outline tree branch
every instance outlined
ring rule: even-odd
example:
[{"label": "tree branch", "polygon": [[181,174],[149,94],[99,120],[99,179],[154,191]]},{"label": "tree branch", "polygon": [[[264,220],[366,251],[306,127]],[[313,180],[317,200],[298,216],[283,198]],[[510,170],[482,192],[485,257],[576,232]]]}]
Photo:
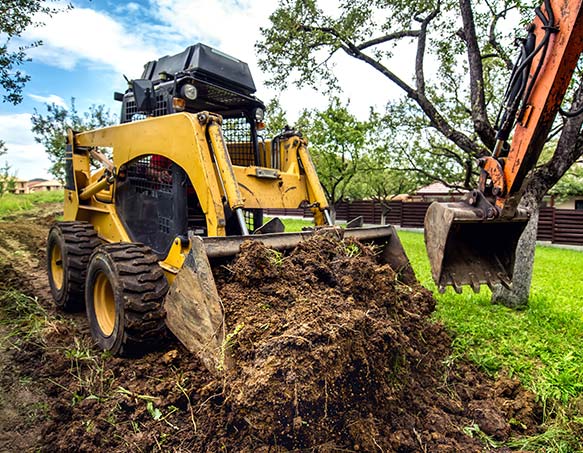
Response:
[{"label": "tree branch", "polygon": [[[414,88],[408,84],[391,71],[379,61],[369,56],[362,51],[349,39],[332,27],[315,27],[307,25],[300,25],[299,29],[310,32],[316,31],[330,35],[334,37],[339,41],[340,47],[347,55],[360,60],[366,63],[382,74],[394,83],[406,93],[408,97],[415,101],[429,119],[431,126],[435,128],[447,138],[458,146],[467,153],[475,157],[481,157],[486,150],[480,146],[463,133],[453,128],[445,118],[440,113],[432,102],[426,97],[424,92]],[[421,29],[426,31],[429,24],[437,15],[439,11],[439,4],[436,9],[422,21]],[[417,58],[424,56],[425,43],[425,39],[420,33],[419,39],[423,42],[418,46]],[[422,57],[421,62],[417,61],[416,66],[417,69],[421,68],[421,86],[424,90],[424,83],[422,69]],[[419,77],[416,84],[419,88]]]},{"label": "tree branch", "polygon": [[[583,134],[581,130],[583,126],[583,114],[570,118],[566,118],[565,123],[554,153],[551,159],[545,164],[535,170],[527,183],[525,192],[533,195],[539,204],[548,191],[552,188],[574,163],[583,157]],[[575,111],[583,106],[583,82],[581,82],[576,91],[571,110]]]},{"label": "tree branch", "polygon": [[418,39],[418,42],[415,65],[415,72],[417,91],[425,96],[424,62],[426,43],[427,33],[427,29],[430,23],[437,15],[440,9],[440,3],[439,1],[436,7],[426,18],[421,20],[421,27]]},{"label": "tree branch", "polygon": [[496,34],[496,29],[498,21],[506,16],[506,13],[516,8],[512,6],[507,7],[500,12],[496,13],[493,8],[487,0],[486,2],[493,16],[492,21],[489,28],[489,42],[496,52],[498,57],[502,59],[507,69],[511,71],[513,67],[513,61],[508,55],[505,50],[500,44],[497,39]]},{"label": "tree branch", "polygon": [[488,148],[492,150],[495,144],[495,132],[487,116],[484,87],[484,79],[481,53],[477,39],[476,31],[473,13],[470,0],[460,0],[460,9],[464,28],[461,34],[463,37],[467,49],[470,72],[470,86],[472,121],[473,119],[474,129],[482,141]]},{"label": "tree branch", "polygon": [[370,47],[387,42],[407,37],[418,37],[421,31],[417,30],[404,30],[396,32],[366,41],[356,46],[359,50],[363,50]]}]

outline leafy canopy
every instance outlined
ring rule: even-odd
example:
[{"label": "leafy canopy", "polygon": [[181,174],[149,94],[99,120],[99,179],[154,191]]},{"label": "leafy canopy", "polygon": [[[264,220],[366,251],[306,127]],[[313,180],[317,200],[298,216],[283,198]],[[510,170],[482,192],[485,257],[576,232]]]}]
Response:
[{"label": "leafy canopy", "polygon": [[112,114],[104,105],[92,105],[87,112],[79,113],[75,105],[75,99],[73,98],[69,109],[53,104],[46,104],[46,113],[42,114],[35,109],[31,119],[33,125],[32,130],[35,136],[35,141],[43,145],[52,164],[48,171],[62,182],[65,176],[64,169],[66,140],[68,128],[78,132],[95,129],[112,125],[117,122],[116,116]]},{"label": "leafy canopy", "polygon": [[26,53],[28,49],[39,46],[43,43],[38,41],[18,46],[11,45],[15,38],[19,38],[28,27],[42,25],[34,21],[34,17],[42,14],[51,15],[63,8],[49,5],[56,1],[30,0],[1,0],[0,5],[0,93],[2,93],[3,101],[15,104],[22,102],[22,91],[25,85],[30,79],[29,75],[18,69],[28,59]]}]

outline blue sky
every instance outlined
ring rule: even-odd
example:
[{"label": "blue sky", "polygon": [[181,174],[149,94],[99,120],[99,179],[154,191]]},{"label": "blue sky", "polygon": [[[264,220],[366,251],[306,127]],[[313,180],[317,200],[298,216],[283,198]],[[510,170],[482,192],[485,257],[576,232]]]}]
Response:
[{"label": "blue sky", "polygon": [[[254,44],[260,38],[259,27],[268,25],[268,16],[277,6],[277,0],[146,0],[128,2],[108,0],[73,0],[74,9],[49,17],[38,17],[45,25],[25,31],[21,41],[13,44],[42,40],[44,44],[28,53],[33,60],[22,67],[32,77],[25,89],[23,102],[17,106],[0,102],[0,138],[6,142],[8,149],[7,159],[19,178],[28,179],[38,177],[51,178],[47,171],[50,164],[42,147],[35,143],[30,128],[30,116],[35,110],[44,111],[46,102],[69,106],[71,97],[75,98],[78,111],[85,111],[91,104],[106,104],[116,114],[120,105],[113,100],[113,91],[125,91],[124,73],[129,79],[139,77],[146,62],[162,56],[179,52],[191,44],[202,42],[249,63],[258,90],[256,95],[265,102],[278,95],[292,122],[303,108],[324,107],[327,101],[324,94],[311,89],[298,90],[292,87],[281,94],[264,86],[265,77],[257,66]],[[387,81],[363,64],[339,57],[337,62],[344,99],[350,99],[353,112],[360,116],[366,116],[370,105],[382,106],[398,93]],[[335,2],[328,0],[329,7],[334,8]]]}]

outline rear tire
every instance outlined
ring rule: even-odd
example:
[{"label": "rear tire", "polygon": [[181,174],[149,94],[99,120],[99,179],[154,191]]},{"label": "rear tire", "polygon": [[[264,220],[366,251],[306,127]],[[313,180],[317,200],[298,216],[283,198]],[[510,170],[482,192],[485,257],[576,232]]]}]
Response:
[{"label": "rear tire", "polygon": [[101,244],[96,232],[90,223],[74,221],[75,222],[60,222],[53,225],[49,233],[47,241],[47,274],[52,295],[57,307],[67,311],[77,311],[83,309],[84,288],[89,260],[93,250]]},{"label": "rear tire", "polygon": [[132,243],[120,243],[100,246],[91,257],[85,287],[86,309],[92,335],[97,345],[102,349],[123,356],[143,354],[165,336],[165,312],[163,306],[164,299],[168,290],[168,283],[158,261],[157,255],[146,245]]}]

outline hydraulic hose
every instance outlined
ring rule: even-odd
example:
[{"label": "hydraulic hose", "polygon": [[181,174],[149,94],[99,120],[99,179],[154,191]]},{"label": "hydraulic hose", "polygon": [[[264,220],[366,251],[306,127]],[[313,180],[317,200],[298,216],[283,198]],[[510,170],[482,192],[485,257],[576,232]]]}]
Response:
[{"label": "hydraulic hose", "polygon": [[[495,157],[500,157],[504,149],[501,144],[507,141],[511,132],[515,125],[518,118],[523,115],[528,101],[541,70],[549,48],[551,34],[558,32],[555,22],[555,17],[550,4],[550,0],[544,0],[547,15],[537,6],[535,13],[542,23],[542,27],[545,31],[545,35],[539,44],[535,47],[536,37],[532,28],[528,32],[528,36],[524,41],[518,58],[513,68],[505,94],[504,101],[497,116],[496,125],[498,142],[495,151]],[[533,60],[538,53],[541,53],[537,66],[529,83],[528,81]]]}]

